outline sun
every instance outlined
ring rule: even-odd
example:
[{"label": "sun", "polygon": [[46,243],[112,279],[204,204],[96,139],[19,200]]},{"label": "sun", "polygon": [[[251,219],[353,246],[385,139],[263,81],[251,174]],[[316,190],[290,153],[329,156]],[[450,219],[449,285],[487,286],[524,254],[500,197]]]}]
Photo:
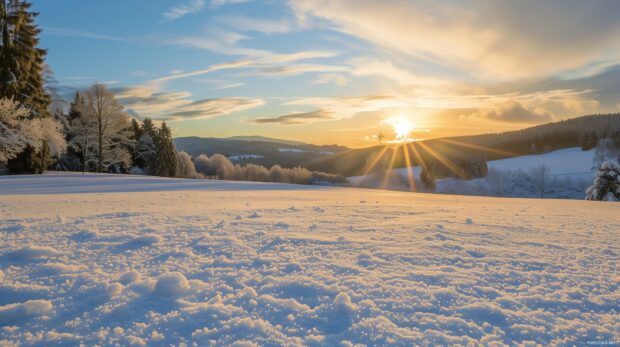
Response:
[{"label": "sun", "polygon": [[396,118],[388,120],[387,123],[393,127],[395,134],[395,142],[404,142],[413,141],[410,137],[411,132],[413,131],[415,127],[407,118],[403,117],[398,117],[400,118]]}]

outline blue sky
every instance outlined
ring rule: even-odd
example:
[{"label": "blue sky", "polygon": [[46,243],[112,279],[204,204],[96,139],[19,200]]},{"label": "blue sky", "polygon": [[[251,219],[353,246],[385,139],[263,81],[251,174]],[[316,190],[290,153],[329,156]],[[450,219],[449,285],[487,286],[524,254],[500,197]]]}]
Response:
[{"label": "blue sky", "polygon": [[222,0],[118,0],[96,1],[70,0],[33,0],[35,10],[41,13],[37,22],[43,27],[42,46],[49,49],[48,60],[60,84],[69,88],[84,88],[96,81],[109,84],[132,115],[169,120],[177,136],[202,136],[263,135],[311,142],[363,146],[374,144],[379,131],[395,136],[391,124],[403,119],[414,125],[412,136],[419,138],[509,130],[584,114],[620,111],[618,72],[620,23],[620,3],[613,1],[584,2],[572,1],[521,2],[474,0],[431,2],[351,0],[333,1],[320,0],[260,1]]}]

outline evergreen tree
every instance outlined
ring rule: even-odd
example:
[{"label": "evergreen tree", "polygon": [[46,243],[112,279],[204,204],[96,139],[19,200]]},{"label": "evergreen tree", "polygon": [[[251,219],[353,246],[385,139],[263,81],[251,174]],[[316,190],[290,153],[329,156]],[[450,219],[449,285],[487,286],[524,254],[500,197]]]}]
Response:
[{"label": "evergreen tree", "polygon": [[147,117],[146,117],[143,122],[141,129],[142,134],[146,134],[150,136],[153,140],[155,140],[157,136],[157,130],[151,118]]},{"label": "evergreen tree", "polygon": [[136,141],[138,141],[143,133],[143,132],[138,121],[134,118],[132,118],[131,123],[131,130],[133,134],[133,139]]},{"label": "evergreen tree", "polygon": [[170,177],[175,177],[177,169],[177,155],[175,146],[173,142],[171,130],[164,121],[161,126],[157,134],[156,140],[155,142],[157,150],[155,158],[154,169],[152,173],[157,176]]},{"label": "evergreen tree", "polygon": [[620,201],[620,164],[615,160],[603,162],[596,176],[593,184],[587,191],[586,200],[613,201]]},{"label": "evergreen tree", "polygon": [[423,169],[421,173],[420,178],[425,187],[430,191],[435,191],[436,187],[436,182],[434,177],[430,171],[425,167],[423,167]]},{"label": "evergreen tree", "polygon": [[[49,117],[48,108],[52,100],[45,89],[44,74],[45,69],[44,62],[46,51],[38,48],[40,28],[33,22],[38,14],[30,11],[31,4],[27,1],[21,0],[0,0],[0,34],[2,41],[0,45],[0,98],[7,98],[16,101],[29,111],[29,118],[44,118]],[[34,146],[29,145],[25,147],[22,153],[8,163],[9,169],[13,172],[41,173],[49,160],[47,148],[44,144],[38,144]],[[38,154],[36,147],[42,152]]]},{"label": "evergreen tree", "polygon": [[2,45],[0,49],[0,97],[7,97],[17,101],[31,111],[31,116],[41,118],[49,116],[48,108],[52,100],[45,89],[44,76],[46,50],[38,48],[40,29],[34,22],[38,14],[30,11],[31,4],[23,0],[13,0],[8,3],[4,0],[0,0],[0,21],[2,33]]},{"label": "evergreen tree", "polygon": [[76,93],[73,101],[70,105],[69,109],[69,113],[66,115],[70,122],[82,116],[86,108],[86,104],[84,99],[78,90]]}]

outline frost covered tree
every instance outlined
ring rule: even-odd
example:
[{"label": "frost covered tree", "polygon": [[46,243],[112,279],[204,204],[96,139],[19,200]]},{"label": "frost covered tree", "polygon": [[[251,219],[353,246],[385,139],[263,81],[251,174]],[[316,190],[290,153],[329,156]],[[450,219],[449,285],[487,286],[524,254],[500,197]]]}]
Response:
[{"label": "frost covered tree", "polygon": [[544,198],[546,187],[550,177],[550,171],[548,165],[547,167],[544,163],[530,170],[530,175],[537,192],[539,194],[540,198]]},{"label": "frost covered tree", "polygon": [[158,131],[155,143],[157,149],[153,165],[152,166],[152,174],[157,176],[170,177],[174,177],[177,172],[177,154],[175,146],[172,139],[172,134],[171,130],[164,121]]},{"label": "frost covered tree", "polygon": [[25,108],[20,107],[18,103],[8,99],[4,98],[0,100],[0,163],[5,163],[9,160],[15,158],[25,147],[27,143],[24,133],[26,130],[24,121],[27,117],[29,113]]},{"label": "frost covered tree", "polygon": [[132,128],[136,142],[136,145],[134,151],[135,165],[147,172],[150,172],[155,162],[155,158],[157,151],[155,140],[157,136],[157,130],[151,119],[146,117],[141,125],[137,125],[137,121],[134,120],[136,124],[132,123]]},{"label": "frost covered tree", "polygon": [[420,175],[420,179],[423,184],[426,188],[428,190],[434,192],[436,189],[436,181],[434,177],[430,171],[424,166]]},{"label": "frost covered tree", "polygon": [[602,163],[602,164],[596,176],[593,184],[587,191],[586,200],[613,201],[620,201],[620,163],[616,160],[610,160]]},{"label": "frost covered tree", "polygon": [[33,160],[29,162],[29,171],[36,173],[42,173],[48,164],[49,158],[60,156],[66,150],[66,144],[62,130],[62,125],[57,121],[51,117],[28,119],[29,111],[21,106],[16,102],[8,99],[0,99],[0,162],[6,162],[17,157],[25,148],[29,148],[36,156]]},{"label": "frost covered tree", "polygon": [[38,155],[37,163],[38,167],[36,173],[42,173],[50,163],[52,158],[58,159],[61,155],[65,153],[66,147],[66,142],[64,137],[62,124],[49,116],[44,118],[36,118],[28,121],[26,124],[28,130],[26,134],[28,143],[35,151]]},{"label": "frost covered tree", "polygon": [[[85,117],[91,117],[96,123],[96,131],[97,143],[96,150],[97,172],[103,172],[106,165],[115,167],[126,166],[130,165],[131,157],[125,146],[131,144],[129,137],[129,117],[123,111],[123,107],[116,99],[113,93],[108,90],[104,84],[95,83],[86,93],[86,103]],[[125,159],[129,158],[129,162]]]},{"label": "frost covered tree", "polygon": [[86,116],[82,114],[70,121],[70,139],[69,146],[79,155],[81,171],[85,172],[87,169],[87,163],[95,159],[94,156],[98,142],[97,129],[97,123],[95,118]]}]

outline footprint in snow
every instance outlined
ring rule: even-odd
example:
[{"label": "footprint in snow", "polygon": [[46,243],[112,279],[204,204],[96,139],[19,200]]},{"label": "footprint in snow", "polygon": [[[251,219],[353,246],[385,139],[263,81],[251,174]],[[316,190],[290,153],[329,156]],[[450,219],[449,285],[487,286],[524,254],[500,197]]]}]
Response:
[{"label": "footprint in snow", "polygon": [[220,221],[220,222],[213,227],[213,229],[221,229],[219,230],[223,229],[224,225],[225,225],[225,221],[223,220]]},{"label": "footprint in snow", "polygon": [[275,224],[274,223],[274,228],[279,229],[287,229],[291,226],[288,224],[283,222],[279,222]]},{"label": "footprint in snow", "polygon": [[258,212],[253,212],[248,218],[254,219],[259,217],[260,216],[256,213]]},{"label": "footprint in snow", "polygon": [[325,210],[320,207],[316,206],[315,205],[314,210],[315,212],[319,213],[323,213],[324,211]]},{"label": "footprint in snow", "polygon": [[465,223],[469,225],[469,224],[473,224],[473,220],[471,218],[467,218],[465,221]]}]

